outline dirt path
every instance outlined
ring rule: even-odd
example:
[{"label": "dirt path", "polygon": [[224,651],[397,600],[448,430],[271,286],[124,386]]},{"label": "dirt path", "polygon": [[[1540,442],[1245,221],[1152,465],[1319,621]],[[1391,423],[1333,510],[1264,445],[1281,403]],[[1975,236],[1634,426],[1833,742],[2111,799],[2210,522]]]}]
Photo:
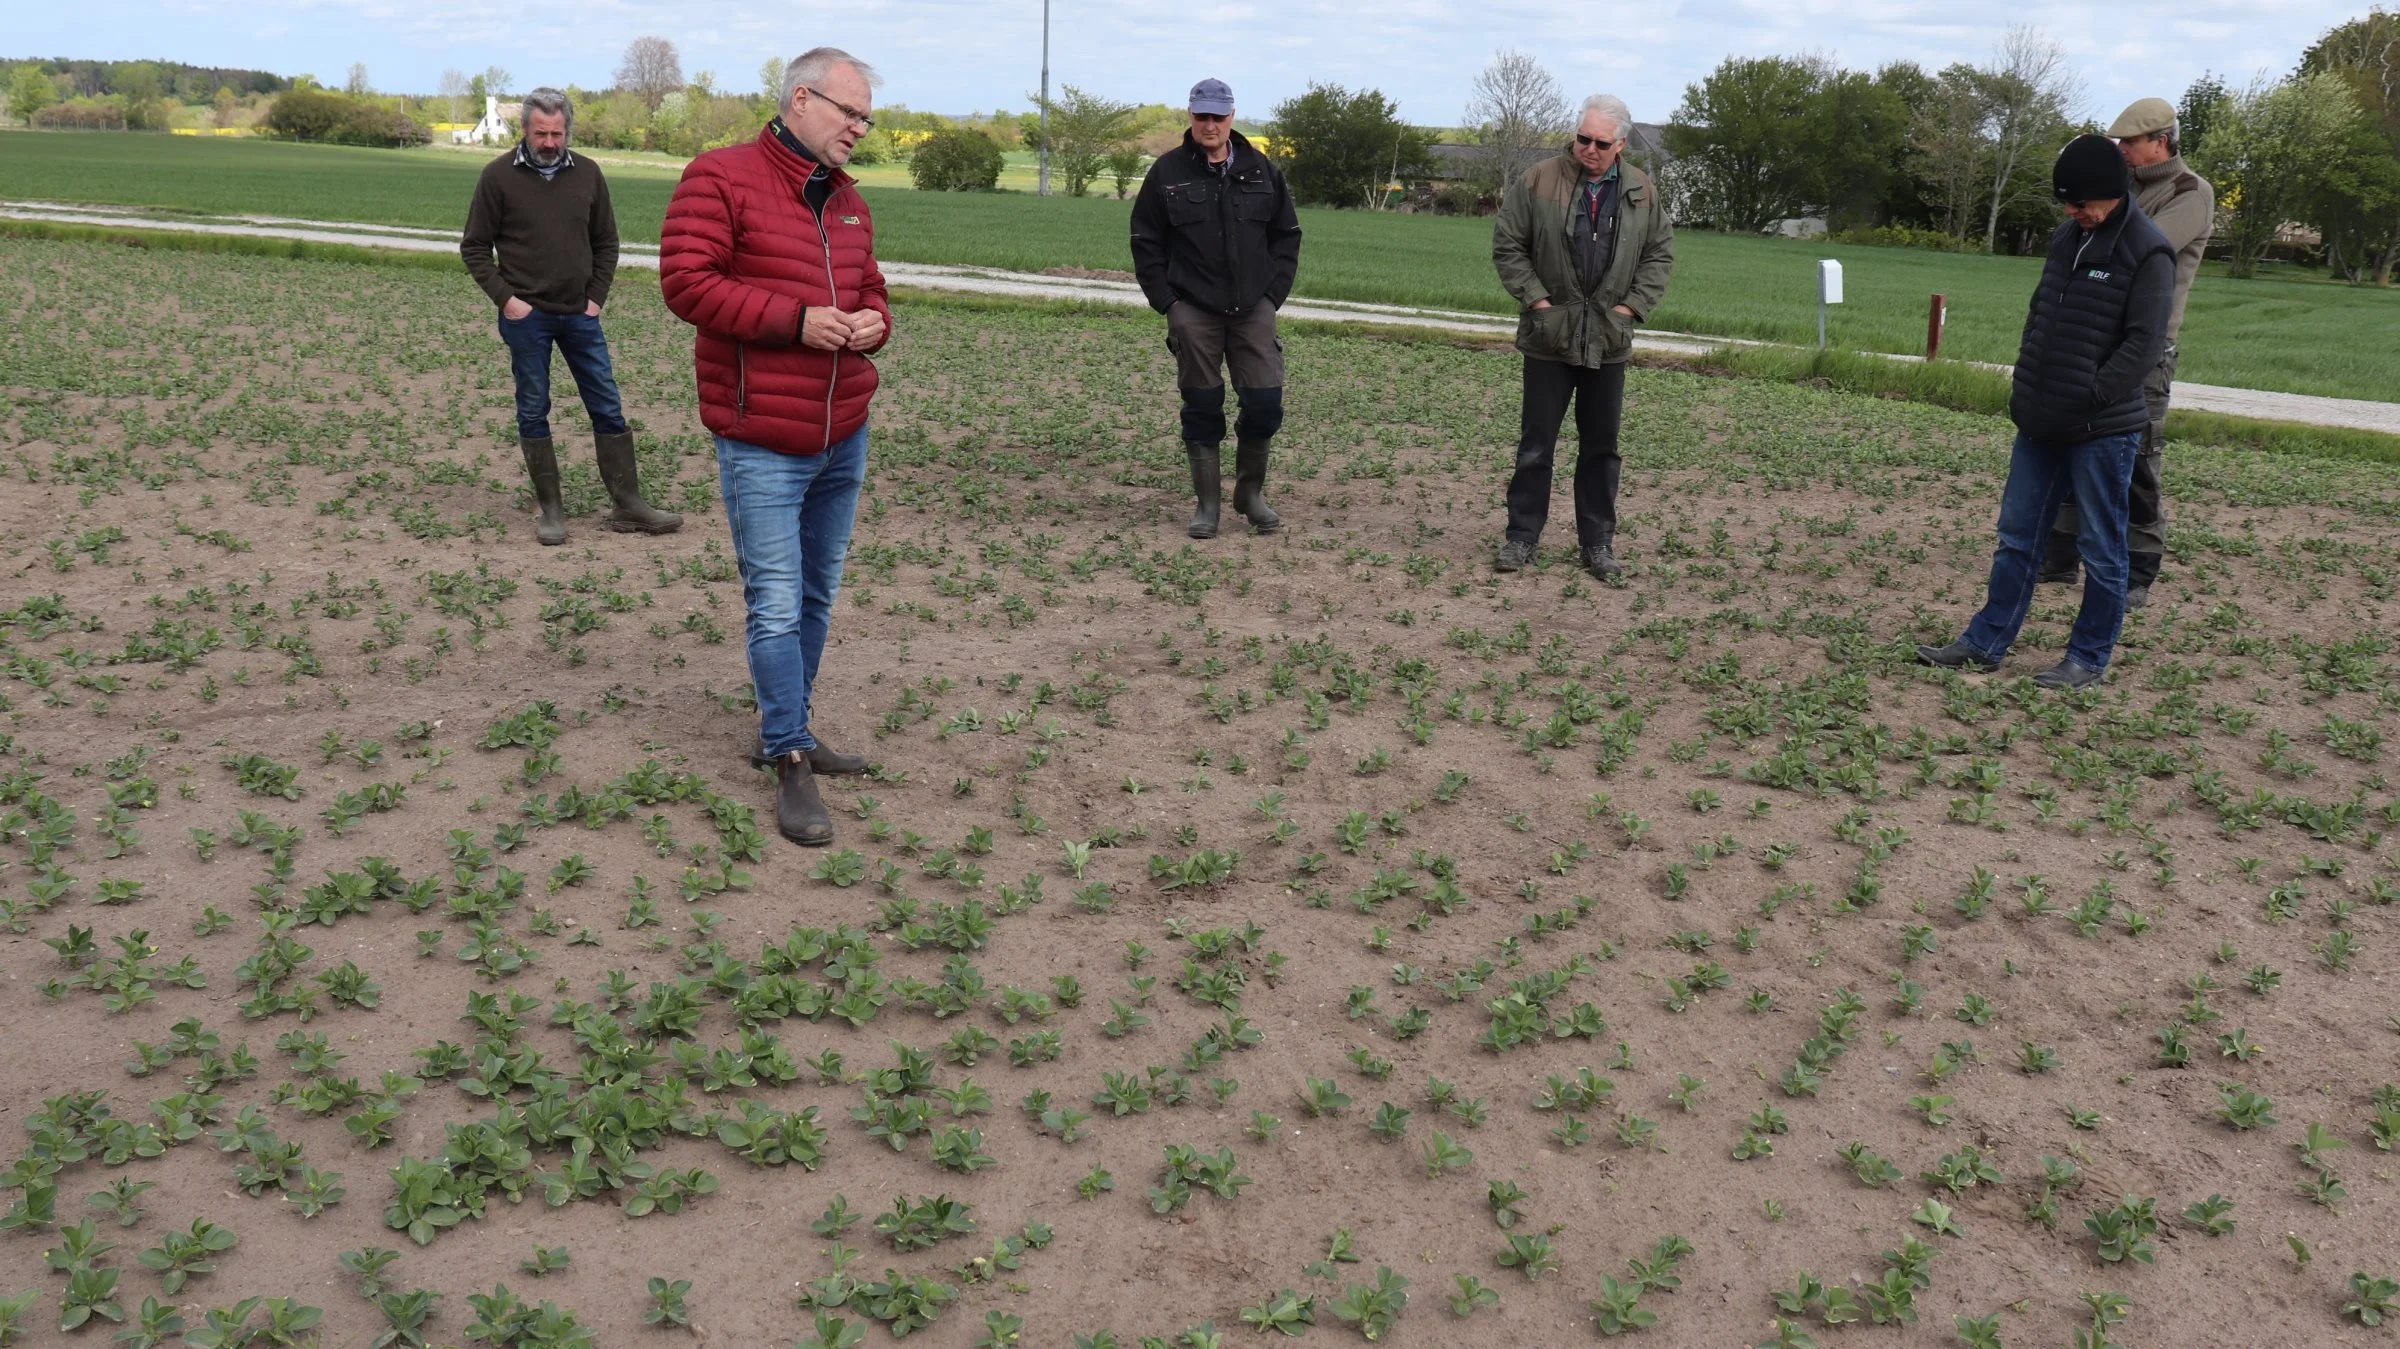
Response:
[{"label": "dirt path", "polygon": [[[0,200],[0,217],[70,224],[274,238],[424,252],[453,251],[456,237],[445,231],[354,222],[315,221],[273,216],[183,217],[118,210],[97,210],[39,201]],[[2174,407],[2252,418],[2400,434],[2400,403],[2294,394],[2178,381],[2172,390]],[[1134,283],[1117,280],[1022,273],[982,267],[888,262],[882,268],[892,283],[931,289],[1035,299],[1080,301],[1132,306],[1147,303]],[[1398,326],[1507,336],[1514,332],[1513,322],[1496,316],[1457,311],[1294,297],[1280,312],[1292,318]],[[1725,345],[1767,345],[1744,340],[1665,332],[1644,332],[1635,338],[1637,349],[1674,355],[1701,355]],[[622,265],[656,268],[656,246],[627,244],[621,256]]]}]

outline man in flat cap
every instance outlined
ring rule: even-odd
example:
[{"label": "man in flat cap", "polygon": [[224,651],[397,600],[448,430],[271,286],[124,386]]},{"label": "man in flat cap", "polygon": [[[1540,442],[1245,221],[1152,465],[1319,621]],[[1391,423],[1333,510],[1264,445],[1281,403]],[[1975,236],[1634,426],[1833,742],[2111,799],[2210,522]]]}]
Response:
[{"label": "man in flat cap", "polygon": [[1190,126],[1182,145],[1153,162],[1131,209],[1131,247],[1136,277],[1151,306],[1168,319],[1168,347],[1177,360],[1182,432],[1198,504],[1186,532],[1192,538],[1213,538],[1218,531],[1221,485],[1220,450],[1226,428],[1223,367],[1230,370],[1238,404],[1234,507],[1258,534],[1280,529],[1280,517],[1264,502],[1263,487],[1271,441],[1283,421],[1284,364],[1275,316],[1294,284],[1302,237],[1293,201],[1281,172],[1233,128],[1234,95],[1227,83],[1210,77],[1192,87],[1188,103]]},{"label": "man in flat cap", "polygon": [[1985,604],[1958,639],[1945,646],[1917,646],[1919,661],[1949,670],[1998,670],[2030,614],[2042,544],[2070,486],[2081,504],[2078,541],[2086,575],[2082,602],[2061,661],[2033,677],[2045,689],[2082,689],[2102,680],[2122,627],[2127,585],[2127,498],[2135,460],[2149,422],[2143,384],[2164,353],[2175,290],[2175,252],[2132,199],[2129,166],[2108,138],[2086,134],[2070,142],[2053,167],[2054,194],[2068,217],[2054,235],[2029,310],[2012,379],[2009,412],[2018,430],[1999,513],[1998,538]]},{"label": "man in flat cap", "polygon": [[[2214,227],[2213,187],[2188,168],[2181,156],[2175,108],[2162,97],[2137,99],[2122,112],[2105,134],[2116,141],[2130,169],[2138,203],[2176,252],[2175,285],[2164,354],[2142,384],[2149,418],[2135,466],[2129,497],[2129,572],[2127,608],[2142,609],[2161,568],[2165,544],[2162,486],[2163,428],[2178,358],[2176,339],[2193,279]],[[2078,573],[2076,543],[2078,511],[2071,495],[2051,533],[2041,580],[2047,583],[2073,583]]]}]

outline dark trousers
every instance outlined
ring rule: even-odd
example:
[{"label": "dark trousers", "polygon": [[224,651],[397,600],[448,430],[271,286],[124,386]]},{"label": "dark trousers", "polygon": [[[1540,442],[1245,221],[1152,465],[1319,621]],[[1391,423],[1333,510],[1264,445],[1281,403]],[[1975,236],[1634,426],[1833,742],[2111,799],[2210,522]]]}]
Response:
[{"label": "dark trousers", "polygon": [[[2178,357],[2172,342],[2158,365],[2144,378],[2143,389],[2149,419],[2134,464],[2128,501],[2129,585],[2145,589],[2155,581],[2162,566],[2165,547],[2162,480],[2163,456],[2163,429]],[[2064,502],[2048,541],[2043,571],[2072,573],[2079,555],[2077,543],[2079,516],[2073,495]]]},{"label": "dark trousers", "polygon": [[1263,299],[1240,318],[1212,314],[1180,299],[1168,310],[1168,348],[1176,356],[1181,400],[1181,433],[1187,445],[1220,446],[1226,431],[1223,370],[1230,370],[1239,408],[1235,433],[1243,440],[1271,440],[1283,422],[1284,353],[1277,332],[1275,307]]},{"label": "dark trousers", "polygon": [[1537,543],[1548,518],[1556,444],[1570,401],[1574,406],[1579,447],[1574,479],[1574,498],[1578,544],[1587,547],[1614,537],[1621,460],[1618,447],[1627,367],[1623,362],[1591,367],[1526,357],[1524,363],[1521,429],[1514,470],[1506,495],[1508,539]]},{"label": "dark trousers", "polygon": [[551,354],[553,347],[564,357],[596,434],[622,434],[628,430],[600,318],[583,314],[555,314],[536,309],[521,320],[498,319],[499,332],[510,352],[516,391],[516,410],[520,437],[545,440],[552,435],[548,418],[551,402]]}]

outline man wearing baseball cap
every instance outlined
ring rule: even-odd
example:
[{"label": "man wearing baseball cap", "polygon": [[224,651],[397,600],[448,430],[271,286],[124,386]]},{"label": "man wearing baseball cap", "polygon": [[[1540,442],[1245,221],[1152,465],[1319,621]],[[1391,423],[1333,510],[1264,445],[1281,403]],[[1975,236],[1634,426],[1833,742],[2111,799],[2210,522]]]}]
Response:
[{"label": "man wearing baseball cap", "polygon": [[1209,77],[1192,86],[1188,104],[1191,125],[1181,146],[1153,161],[1131,211],[1131,247],[1136,277],[1152,307],[1168,319],[1167,347],[1176,357],[1181,401],[1181,428],[1198,506],[1186,530],[1191,538],[1213,538],[1218,531],[1221,486],[1220,453],[1226,425],[1223,368],[1230,369],[1239,409],[1234,507],[1259,534],[1280,529],[1280,517],[1264,502],[1263,486],[1271,441],[1282,422],[1283,361],[1275,315],[1293,287],[1302,235],[1289,189],[1277,168],[1233,128],[1234,94],[1225,82]]},{"label": "man wearing baseball cap", "polygon": [[[2142,608],[2161,569],[2165,544],[2162,488],[2163,428],[2178,358],[2177,335],[2191,284],[2213,230],[2214,198],[2212,186],[2188,168],[2180,154],[2176,109],[2164,98],[2148,97],[2128,105],[2105,134],[2116,141],[2130,169],[2137,201],[2176,253],[2175,286],[2164,354],[2142,384],[2149,417],[2130,488],[2128,609]],[[2077,510],[2070,496],[2051,534],[2041,580],[2069,584],[2077,578]]]},{"label": "man wearing baseball cap", "polygon": [[2135,458],[2149,420],[2142,386],[2165,350],[2175,292],[2175,251],[2130,196],[2132,184],[2124,158],[2108,138],[2086,134],[2070,142],[2053,167],[2054,194],[2069,216],[2054,236],[2028,315],[2012,380],[2010,415],[2018,429],[2002,500],[1986,603],[1957,640],[1943,647],[1920,645],[1915,651],[1921,662],[1949,669],[1998,670],[2032,608],[2039,551],[2070,485],[2081,505],[2078,542],[2086,574],[2083,599],[2062,660],[2033,678],[2043,688],[2084,689],[2103,678],[2122,626],[2127,586],[2127,499]]}]

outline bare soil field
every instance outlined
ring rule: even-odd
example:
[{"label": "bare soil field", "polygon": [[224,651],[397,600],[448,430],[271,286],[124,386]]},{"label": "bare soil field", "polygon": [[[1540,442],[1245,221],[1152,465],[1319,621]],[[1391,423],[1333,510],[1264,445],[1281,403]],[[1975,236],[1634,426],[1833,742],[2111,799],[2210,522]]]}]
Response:
[{"label": "bare soil field", "polygon": [[818,734],[879,764],[835,793],[836,846],[803,852],[775,837],[741,650],[742,603],[679,324],[631,277],[607,316],[652,498],[689,513],[674,537],[611,536],[563,367],[557,425],[572,514],[568,547],[536,548],[490,310],[461,275],[0,240],[0,1041],[0,1300],[23,1343],[644,1344],[1214,1345],[1275,1333],[1407,1345],[1834,1344],[1897,1325],[1905,1344],[2374,1344],[2400,1290],[2393,928],[2400,798],[2389,781],[2400,475],[2374,466],[2171,448],[2168,572],[2099,690],[2048,696],[2023,678],[2057,658],[2077,597],[2047,589],[2006,673],[1964,678],[1914,666],[1909,644],[1952,637],[1980,598],[2007,439],[1995,420],[1796,387],[1637,369],[1630,381],[1622,584],[1577,572],[1563,489],[1538,569],[1490,572],[1517,412],[1512,355],[1294,330],[1289,417],[1271,486],[1286,531],[1191,544],[1169,356],[1147,316],[904,302],[876,411],[870,480],[819,695]]}]

